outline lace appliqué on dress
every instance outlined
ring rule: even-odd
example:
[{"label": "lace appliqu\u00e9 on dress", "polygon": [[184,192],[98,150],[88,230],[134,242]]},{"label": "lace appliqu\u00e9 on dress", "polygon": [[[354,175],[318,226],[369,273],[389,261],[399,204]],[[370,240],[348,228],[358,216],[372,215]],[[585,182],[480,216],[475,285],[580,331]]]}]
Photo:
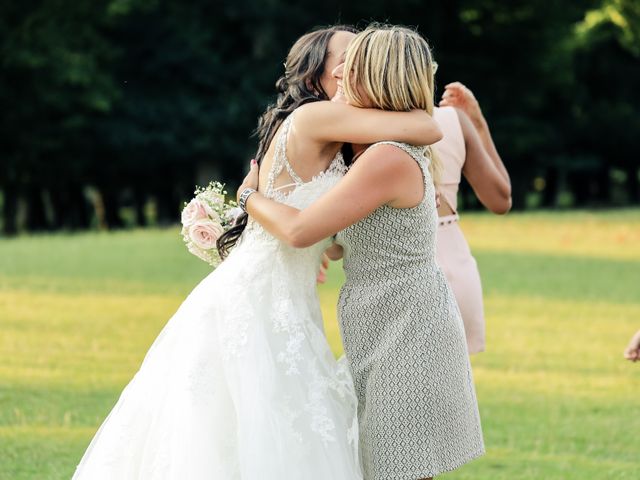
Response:
[{"label": "lace appliqu\u00e9 on dress", "polygon": [[235,318],[225,326],[224,330],[220,336],[221,342],[224,347],[223,352],[224,358],[228,360],[233,357],[240,357],[242,352],[243,347],[247,345],[248,339],[247,331],[249,327],[247,322],[239,318]]}]

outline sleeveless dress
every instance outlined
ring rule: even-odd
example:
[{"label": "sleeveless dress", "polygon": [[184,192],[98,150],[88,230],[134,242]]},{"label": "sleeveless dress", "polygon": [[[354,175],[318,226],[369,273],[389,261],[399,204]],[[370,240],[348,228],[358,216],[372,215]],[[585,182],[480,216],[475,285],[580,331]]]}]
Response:
[{"label": "sleeveless dress", "polygon": [[358,401],[360,444],[364,475],[367,480],[415,480],[433,476],[453,469],[485,453],[477,403],[462,322],[454,297],[435,259],[437,214],[433,200],[434,190],[423,148],[391,142],[382,142],[372,145],[390,144],[402,149],[418,162],[424,178],[425,192],[423,200],[416,207],[399,209],[383,205],[362,220],[340,232],[336,240],[344,249],[343,265],[347,277],[339,298],[339,320],[345,351],[354,380]]},{"label": "sleeveless dress", "polygon": [[469,353],[474,354],[485,350],[485,323],[481,280],[476,261],[472,255],[469,246],[459,225],[459,216],[457,210],[457,194],[466,157],[465,141],[457,113],[453,107],[440,107],[434,109],[434,118],[443,132],[443,138],[434,145],[444,166],[442,177],[438,187],[442,195],[442,200],[449,206],[453,213],[439,218],[436,253],[438,263],[445,275],[453,291],[460,310],[464,325]]},{"label": "sleeveless dress", "polygon": [[[194,289],[156,339],[138,371],[95,436],[76,471],[73,479],[102,480],[213,480],[362,479],[357,448],[356,398],[346,364],[336,362],[324,336],[319,301],[316,294],[316,277],[322,252],[331,242],[327,240],[305,249],[292,249],[274,238],[256,223],[250,222],[238,245],[224,262]],[[290,169],[285,150],[291,116],[281,126],[266,195],[303,210],[340,180],[346,169],[339,154],[328,169],[307,183],[295,181],[288,193],[277,192],[272,182],[282,169]]]}]

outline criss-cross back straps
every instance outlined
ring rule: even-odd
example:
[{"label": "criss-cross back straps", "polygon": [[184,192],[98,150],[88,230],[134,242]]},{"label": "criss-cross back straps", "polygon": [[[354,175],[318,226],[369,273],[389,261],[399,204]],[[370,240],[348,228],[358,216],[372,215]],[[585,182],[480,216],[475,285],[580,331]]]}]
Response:
[{"label": "criss-cross back straps", "polygon": [[276,141],[273,162],[269,173],[266,191],[267,195],[272,195],[276,189],[274,187],[276,181],[284,167],[296,186],[305,183],[292,168],[288,160],[286,152],[286,148],[290,126],[293,118],[293,113],[284,120],[281,131]]}]

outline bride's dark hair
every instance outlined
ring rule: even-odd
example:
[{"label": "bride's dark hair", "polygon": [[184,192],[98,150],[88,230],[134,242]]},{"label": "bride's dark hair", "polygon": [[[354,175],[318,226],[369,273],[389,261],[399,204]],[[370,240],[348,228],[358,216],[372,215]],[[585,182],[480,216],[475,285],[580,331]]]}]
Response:
[{"label": "bride's dark hair", "polygon": [[[284,75],[279,78],[275,84],[278,92],[276,102],[268,106],[260,118],[255,133],[259,139],[256,160],[260,165],[276,132],[286,117],[298,107],[307,103],[330,99],[322,86],[320,80],[323,75],[329,42],[335,33],[343,31],[357,33],[355,28],[345,25],[337,25],[331,27],[319,29],[308,33],[299,38],[291,48],[287,56]],[[237,220],[235,225],[221,236],[217,241],[217,248],[222,259],[226,257],[246,227],[248,216],[244,212]]]}]

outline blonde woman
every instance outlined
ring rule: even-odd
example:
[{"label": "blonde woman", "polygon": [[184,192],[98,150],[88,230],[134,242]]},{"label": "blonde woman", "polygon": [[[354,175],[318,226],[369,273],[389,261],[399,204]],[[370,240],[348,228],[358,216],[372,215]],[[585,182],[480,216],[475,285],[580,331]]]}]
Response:
[{"label": "blonde woman", "polygon": [[[476,397],[462,323],[453,294],[436,262],[435,253],[437,213],[434,201],[434,186],[429,163],[438,171],[437,159],[427,149],[394,142],[382,142],[369,146],[361,146],[354,165],[334,188],[303,210],[275,202],[254,191],[259,169],[254,166],[238,192],[249,215],[282,242],[303,249],[335,234],[344,251],[345,284],[340,292],[339,319],[346,355],[356,388],[364,476],[369,480],[426,479],[457,467],[484,453],[484,448]],[[341,87],[350,104],[383,109],[433,111],[433,66],[428,45],[416,32],[400,27],[371,27],[356,36],[347,51]]]},{"label": "blonde woman", "polygon": [[439,108],[434,108],[434,117],[443,132],[443,139],[434,146],[443,165],[443,171],[438,186],[441,197],[441,204],[438,211],[437,259],[455,295],[463,319],[469,352],[474,354],[485,350],[485,325],[481,281],[476,262],[471,253],[463,233],[458,223],[457,193],[462,174],[468,180],[482,204],[494,213],[501,214],[508,212],[511,206],[511,188],[509,175],[495,147],[488,125],[472,92],[460,82],[454,82],[446,86]]},{"label": "blonde woman", "polygon": [[[142,365],[95,436],[76,471],[74,480],[210,479],[311,480],[357,480],[363,478],[359,465],[355,391],[347,368],[334,359],[323,332],[315,281],[319,258],[328,241],[302,249],[289,248],[249,220],[244,231],[225,238],[220,247],[224,255],[239,236],[241,240],[225,260],[192,291],[152,345]],[[340,150],[343,141],[364,143],[389,138],[417,143],[433,143],[442,137],[436,124],[425,111],[387,112],[319,101],[338,87],[330,72],[343,61],[345,49],[354,36],[346,27],[339,27],[311,32],[298,40],[288,55],[285,72],[278,82],[279,98],[261,117],[259,159],[263,166],[262,193],[294,208],[304,208],[337,183],[346,170]]]}]

